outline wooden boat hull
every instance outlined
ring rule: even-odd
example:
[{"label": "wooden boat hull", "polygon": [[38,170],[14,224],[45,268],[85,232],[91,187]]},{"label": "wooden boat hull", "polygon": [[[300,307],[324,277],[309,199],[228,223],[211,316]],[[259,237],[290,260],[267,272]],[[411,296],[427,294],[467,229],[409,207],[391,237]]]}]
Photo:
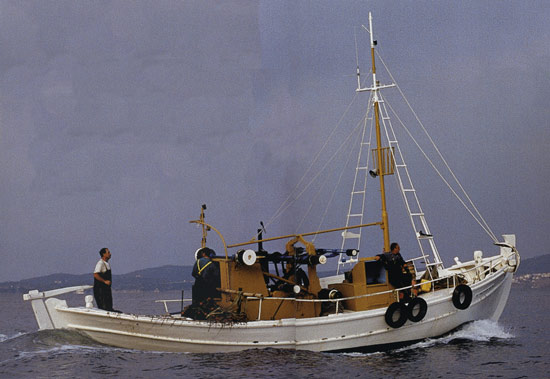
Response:
[{"label": "wooden boat hull", "polygon": [[229,325],[159,316],[143,316],[110,312],[82,307],[68,307],[65,301],[54,298],[47,299],[45,303],[53,328],[74,329],[103,344],[132,349],[159,351],[208,353],[239,351],[256,348],[277,348],[319,351],[358,350],[374,346],[402,344],[445,334],[465,323],[483,319],[498,320],[505,306],[511,287],[513,272],[506,268],[502,268],[480,281],[471,285],[473,296],[471,305],[466,310],[459,310],[452,303],[453,287],[420,295],[428,304],[426,316],[419,322],[407,321],[401,328],[390,328],[385,321],[386,308],[355,312],[345,312],[321,317],[298,319],[293,318],[271,321],[258,321]]}]

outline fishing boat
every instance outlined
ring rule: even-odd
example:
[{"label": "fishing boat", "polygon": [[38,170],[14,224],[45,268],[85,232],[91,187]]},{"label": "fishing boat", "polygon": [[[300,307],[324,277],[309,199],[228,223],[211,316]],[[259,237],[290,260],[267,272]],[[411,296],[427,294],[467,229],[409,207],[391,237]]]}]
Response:
[{"label": "fishing boat", "polygon": [[[218,269],[217,295],[208,299],[212,307],[201,317],[194,317],[188,310],[202,305],[188,305],[185,312],[170,314],[165,299],[166,313],[161,315],[141,315],[102,310],[94,307],[92,295],[84,293],[83,304],[70,307],[61,295],[71,292],[88,290],[92,286],[80,286],[44,291],[33,290],[23,296],[30,301],[40,329],[68,329],[80,332],[103,344],[132,349],[181,352],[231,352],[257,348],[274,348],[319,351],[347,351],[384,348],[444,335],[466,323],[481,319],[498,320],[506,304],[514,275],[521,261],[513,234],[504,235],[502,240],[497,239],[480,215],[476,218],[490,236],[496,250],[493,256],[486,256],[478,249],[468,261],[462,262],[456,257],[453,266],[445,267],[436,246],[395,134],[383,92],[399,89],[395,83],[381,84],[377,78],[375,42],[371,14],[369,14],[369,34],[372,68],[368,76],[370,86],[364,86],[357,68],[357,95],[370,94],[359,139],[360,144],[347,217],[340,227],[265,238],[263,228],[255,230],[251,239],[243,243],[227,244],[222,233],[212,225],[205,222],[203,205],[200,219],[191,221],[202,228],[202,247],[206,247],[207,232],[211,231],[223,247],[223,252],[210,260]],[[380,254],[362,254],[363,230],[380,228],[383,245],[376,250],[387,253],[391,251],[390,225],[386,195],[387,178],[394,177],[406,210],[405,224],[410,224],[419,256],[405,261],[401,268],[412,279],[403,286],[394,286]],[[380,205],[373,222],[364,222],[367,181],[374,188]],[[320,248],[311,239],[320,235],[336,235],[338,248]],[[335,274],[319,275],[329,260],[335,261]],[[264,247],[282,243],[281,252],[270,252]],[[371,140],[368,127],[374,128],[375,137]]]}]

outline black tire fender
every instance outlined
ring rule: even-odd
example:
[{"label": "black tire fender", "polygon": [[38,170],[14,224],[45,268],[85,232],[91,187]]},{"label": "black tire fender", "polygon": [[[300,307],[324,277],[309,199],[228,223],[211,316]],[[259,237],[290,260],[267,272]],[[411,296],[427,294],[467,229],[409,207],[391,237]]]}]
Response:
[{"label": "black tire fender", "polygon": [[427,312],[428,306],[426,302],[423,298],[419,297],[414,297],[409,303],[407,307],[407,311],[408,319],[414,322],[418,322],[422,320],[425,316]]},{"label": "black tire fender", "polygon": [[398,302],[393,302],[387,309],[385,315],[385,320],[388,326],[394,328],[398,328],[404,325],[407,320],[408,314],[407,308],[404,303]]},{"label": "black tire fender", "polygon": [[472,291],[470,287],[464,284],[460,284],[454,289],[452,297],[453,305],[458,309],[463,310],[467,309],[470,305],[472,301],[473,295]]}]

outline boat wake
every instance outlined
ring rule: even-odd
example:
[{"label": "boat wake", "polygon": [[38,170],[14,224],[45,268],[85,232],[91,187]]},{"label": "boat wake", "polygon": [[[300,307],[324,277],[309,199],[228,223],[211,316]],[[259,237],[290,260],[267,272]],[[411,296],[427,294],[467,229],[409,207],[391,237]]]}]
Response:
[{"label": "boat wake", "polygon": [[91,351],[96,351],[104,349],[112,350],[112,348],[108,347],[91,346],[81,345],[60,345],[56,346],[32,351],[20,351],[18,357],[19,359],[30,358],[37,356],[45,355],[50,356],[54,356],[58,354],[62,354],[78,352]]},{"label": "boat wake", "polygon": [[[98,352],[112,351],[127,352],[134,350],[122,349],[103,345],[76,331],[62,330],[46,330],[27,333],[18,333],[12,336],[7,336],[0,333],[0,341],[2,344],[0,351],[0,366],[21,361],[26,362],[37,357],[51,357],[67,355],[77,355]],[[17,351],[17,355],[13,355],[13,351]]]},{"label": "boat wake", "polygon": [[468,341],[483,342],[488,342],[496,340],[505,340],[514,338],[515,336],[508,332],[505,327],[504,327],[497,322],[489,320],[480,320],[469,323],[446,335],[438,338],[429,338],[420,342],[401,348],[395,351],[401,352],[414,349],[424,348],[428,348],[433,346],[444,345]]},{"label": "boat wake", "polygon": [[6,336],[8,335],[2,334],[0,332],[0,343],[14,339],[19,337],[27,333],[19,332],[11,336]]},{"label": "boat wake", "polygon": [[[446,335],[436,338],[429,338],[416,343],[395,349],[390,349],[394,353],[405,353],[409,351],[416,351],[420,349],[424,349],[438,346],[471,342],[490,342],[500,340],[508,340],[516,337],[507,331],[505,327],[494,321],[488,320],[479,320],[464,325]],[[351,356],[371,356],[380,354],[384,354],[388,350],[381,350],[367,353],[359,352],[350,352],[345,354]]]}]

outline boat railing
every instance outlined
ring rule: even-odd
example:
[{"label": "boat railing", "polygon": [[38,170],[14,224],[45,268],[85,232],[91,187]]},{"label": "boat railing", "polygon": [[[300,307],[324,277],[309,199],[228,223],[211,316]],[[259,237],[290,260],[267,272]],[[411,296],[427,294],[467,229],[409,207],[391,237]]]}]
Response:
[{"label": "boat railing", "polygon": [[[475,263],[472,267],[458,273],[455,273],[427,281],[422,282],[422,285],[429,283],[431,284],[429,291],[422,292],[434,292],[443,289],[453,288],[462,282],[464,274],[473,271],[477,278],[479,276],[476,270],[482,267],[485,269],[482,272],[486,275],[493,272],[501,262],[501,257],[497,256],[482,260],[479,264]],[[259,301],[258,315],[257,320],[261,320],[262,301],[274,300],[283,301],[332,303],[336,303],[335,312],[336,315],[340,308],[339,306],[340,302],[356,299],[365,298],[392,293],[398,301],[400,292],[410,291],[413,287],[419,288],[421,284],[417,284],[405,287],[379,292],[335,299],[303,299],[291,297],[274,297],[252,296],[247,296],[246,300],[255,300]],[[442,282],[445,283],[444,287],[440,287]],[[440,288],[436,288],[436,282]]]},{"label": "boat railing", "polygon": [[[288,301],[318,303],[335,303],[335,314],[339,312],[341,302],[357,299],[388,294],[394,294],[397,302],[400,292],[409,292],[413,287],[417,289],[422,285],[430,284],[430,291],[422,291],[423,293],[434,292],[443,289],[454,288],[464,280],[465,274],[470,275],[474,282],[479,281],[487,275],[494,272],[502,262],[502,256],[496,256],[489,258],[484,258],[479,262],[467,262],[449,269],[461,271],[430,280],[426,280],[406,287],[368,294],[359,295],[334,299],[304,299],[292,297],[282,297],[262,296],[258,294],[243,294],[247,301],[259,301],[257,320],[261,320],[262,306],[264,301]],[[155,303],[163,303],[166,313],[169,314],[168,303],[190,303],[193,299],[185,299],[166,299],[156,300]],[[233,294],[239,293],[239,291],[229,291]],[[442,282],[445,285],[441,286]]]},{"label": "boat railing", "polygon": [[168,303],[178,303],[182,304],[188,302],[188,303],[192,302],[192,299],[187,299],[181,298],[183,299],[167,299],[155,300],[155,303],[163,303],[165,310],[167,314],[170,314],[170,312],[168,308]]},{"label": "boat railing", "polygon": [[318,303],[335,303],[335,314],[338,314],[338,310],[340,309],[340,302],[356,299],[363,298],[385,294],[391,293],[395,293],[397,298],[398,298],[399,291],[406,290],[407,288],[411,289],[411,286],[405,287],[398,290],[393,289],[391,290],[369,294],[358,295],[349,297],[334,299],[303,299],[292,297],[267,297],[251,296],[247,297],[247,301],[250,300],[258,300],[259,302],[258,314],[257,321],[261,320],[261,316],[262,304],[265,301],[277,300],[282,301],[287,301]]},{"label": "boat railing", "polygon": [[474,283],[482,279],[488,274],[492,273],[497,269],[503,264],[503,256],[496,256],[488,258],[482,258],[479,262],[473,261],[468,262],[459,264],[449,268],[449,270],[459,270],[461,275],[468,274]]}]

